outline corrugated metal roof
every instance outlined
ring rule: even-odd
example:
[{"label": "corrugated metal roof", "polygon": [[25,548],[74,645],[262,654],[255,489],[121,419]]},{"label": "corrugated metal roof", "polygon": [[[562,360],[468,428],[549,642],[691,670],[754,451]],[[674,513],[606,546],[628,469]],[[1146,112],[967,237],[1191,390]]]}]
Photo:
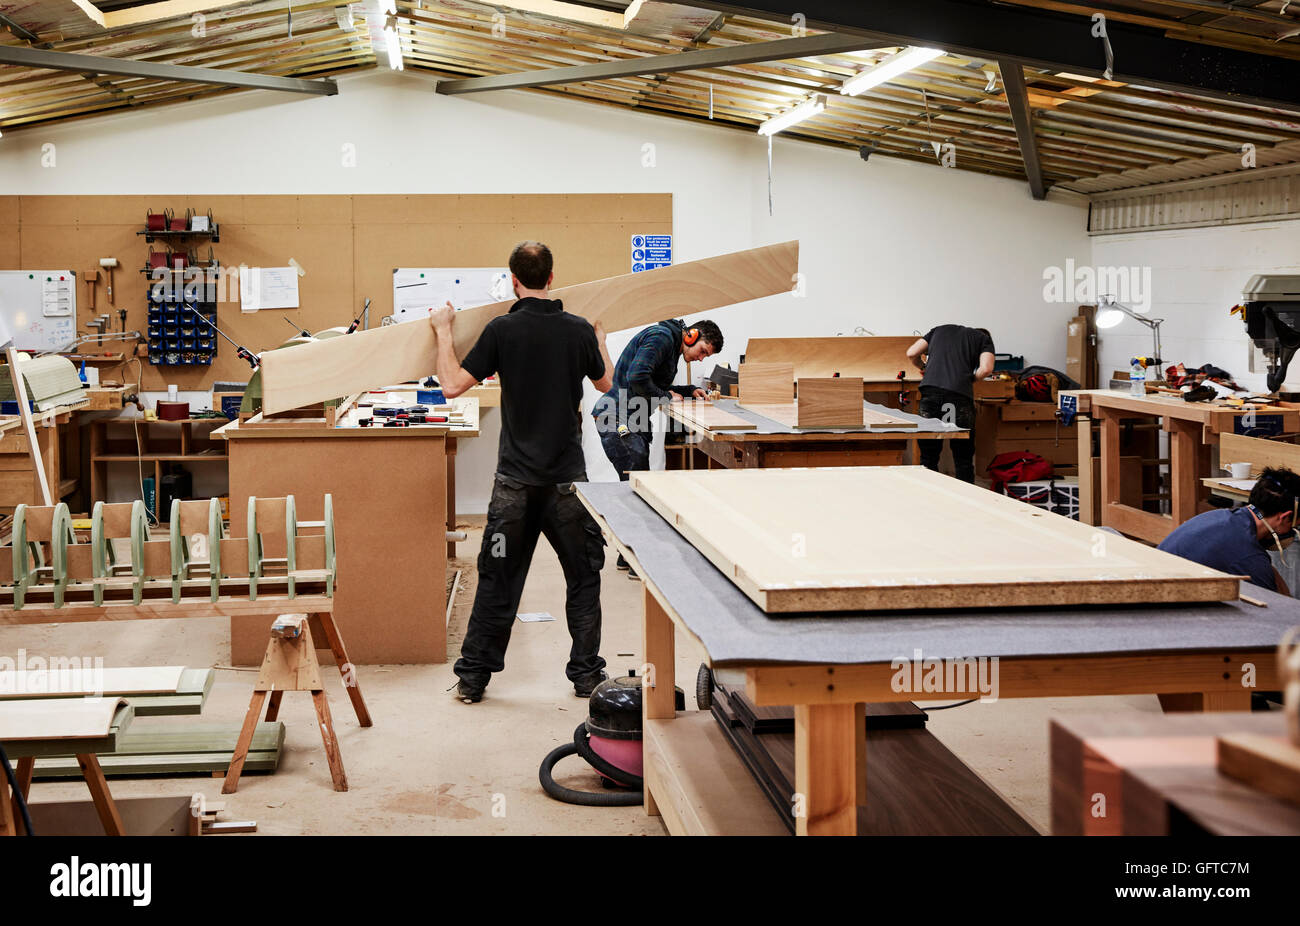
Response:
[{"label": "corrugated metal roof", "polygon": [[[645,3],[626,27],[621,13],[552,0],[515,0],[511,7],[467,0],[397,0],[393,18],[382,16],[380,2],[238,2],[102,3],[98,18],[73,0],[37,3],[0,0],[0,14],[53,50],[300,77],[323,76],[386,65],[385,27],[397,30],[405,70],[451,79],[717,48],[791,38],[796,26],[665,3]],[[950,150],[958,169],[1024,179],[1024,161],[995,63],[947,54],[854,98],[838,94],[844,81],[896,51],[891,48],[866,48],[857,52],[565,84],[530,90],[753,132],[761,122],[819,93],[828,94],[826,112],[783,133],[788,137],[935,164]],[[1259,166],[1300,162],[1300,116],[1263,107],[1030,69],[1025,76],[1044,178],[1059,191],[1092,194],[1174,180],[1240,171],[1242,145],[1253,145]],[[176,81],[0,67],[0,129],[7,130],[239,91]],[[1101,3],[1111,16],[1160,21],[1181,38],[1249,46],[1266,54],[1300,56],[1300,39],[1287,35],[1291,20],[1300,34],[1300,3],[1286,13],[1272,0],[1246,8],[1195,0]],[[1081,6],[1055,0],[1020,0],[1019,5],[1061,9]],[[0,43],[30,44],[17,34],[0,32]],[[202,34],[197,34],[193,11],[202,11]],[[346,28],[340,9],[350,9],[352,28]]]}]

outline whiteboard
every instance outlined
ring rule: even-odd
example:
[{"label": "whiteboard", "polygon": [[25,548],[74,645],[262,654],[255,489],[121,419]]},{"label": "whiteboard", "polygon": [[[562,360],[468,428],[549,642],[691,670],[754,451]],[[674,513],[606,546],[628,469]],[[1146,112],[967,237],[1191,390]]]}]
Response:
[{"label": "whiteboard", "polygon": [[503,301],[513,297],[510,271],[505,268],[398,268],[393,271],[394,291],[394,322],[403,322],[426,319],[431,308],[443,306],[449,300],[457,310]]},{"label": "whiteboard", "polygon": [[16,271],[0,271],[0,315],[13,333],[16,349],[30,351],[55,351],[67,348],[76,338],[76,274],[69,270],[20,270]]}]

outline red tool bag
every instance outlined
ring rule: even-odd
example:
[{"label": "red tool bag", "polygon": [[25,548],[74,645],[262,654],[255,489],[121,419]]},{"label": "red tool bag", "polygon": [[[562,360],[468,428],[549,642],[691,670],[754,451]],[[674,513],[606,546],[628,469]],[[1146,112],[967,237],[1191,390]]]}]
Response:
[{"label": "red tool bag", "polygon": [[1009,483],[1048,479],[1053,475],[1053,463],[1038,455],[1027,452],[1008,452],[999,454],[992,459],[986,468],[994,491],[1005,494],[1005,485]]}]

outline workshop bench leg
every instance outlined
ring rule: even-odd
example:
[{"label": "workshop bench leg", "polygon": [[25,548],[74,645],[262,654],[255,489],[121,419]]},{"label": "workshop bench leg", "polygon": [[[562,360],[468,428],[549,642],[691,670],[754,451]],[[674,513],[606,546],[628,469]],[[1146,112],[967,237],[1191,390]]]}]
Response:
[{"label": "workshop bench leg", "polygon": [[865,783],[865,766],[864,717],[859,705],[849,704],[807,704],[795,706],[795,807],[797,835],[830,835],[853,836],[857,834],[857,808]]},{"label": "workshop bench leg", "polygon": [[[672,620],[647,587],[643,592],[644,600],[643,646],[646,664],[643,674],[643,720],[670,720],[675,718],[675,630]],[[659,812],[647,780],[643,782],[644,804],[647,815],[658,816]]]}]

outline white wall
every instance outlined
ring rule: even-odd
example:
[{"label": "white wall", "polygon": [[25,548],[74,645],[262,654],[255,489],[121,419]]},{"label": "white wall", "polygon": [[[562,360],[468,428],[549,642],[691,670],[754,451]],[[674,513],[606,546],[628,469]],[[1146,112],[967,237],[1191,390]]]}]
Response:
[{"label": "white wall", "polygon": [[[793,238],[800,239],[806,298],[783,295],[715,313],[728,341],[721,359],[734,363],[750,335],[852,333],[859,325],[877,334],[908,334],[945,321],[990,327],[999,349],[1057,367],[1064,364],[1064,325],[1074,306],[1046,304],[1041,293],[1044,268],[1091,257],[1082,206],[1030,200],[1026,184],[874,156],[864,164],[855,152],[778,139],[774,147],[775,215],[767,215],[766,141],[753,134],[519,92],[442,98],[418,76],[380,73],[342,79],[336,98],[305,98],[259,93],[10,134],[0,140],[0,194],[202,193],[438,193],[671,192],[674,197],[675,259],[679,262]],[[495,457],[496,413],[487,414],[483,438],[462,445],[458,478],[459,505],[464,512],[484,511]],[[613,478],[592,432],[585,443],[592,479]],[[56,144],[57,167],[41,167],[41,145]],[[343,144],[356,145],[356,167],[341,167]],[[609,338],[614,357],[630,335]],[[644,166],[646,145],[653,145],[654,165]]]},{"label": "white wall", "polygon": [[[1165,364],[1182,362],[1190,369],[1208,362],[1225,369],[1245,388],[1265,390],[1265,373],[1251,374],[1248,369],[1250,343],[1240,316],[1229,316],[1229,310],[1242,300],[1243,288],[1251,276],[1258,273],[1300,274],[1300,220],[1094,237],[1092,250],[1094,267],[1149,267],[1151,275],[1151,316],[1165,319],[1160,329]],[[1128,319],[1116,327],[1100,333],[1100,368],[1103,382],[1113,370],[1128,369],[1131,356],[1150,353],[1151,341],[1147,328]],[[1300,365],[1293,365],[1289,382],[1300,385]]]}]

